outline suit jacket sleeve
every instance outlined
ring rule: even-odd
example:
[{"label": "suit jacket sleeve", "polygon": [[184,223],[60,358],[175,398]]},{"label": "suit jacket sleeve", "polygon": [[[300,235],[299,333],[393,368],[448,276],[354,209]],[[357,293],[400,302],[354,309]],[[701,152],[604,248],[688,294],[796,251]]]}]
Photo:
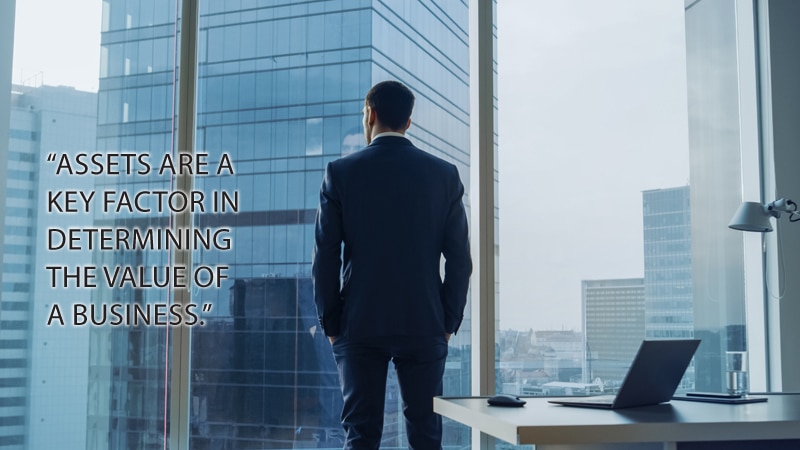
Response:
[{"label": "suit jacket sleeve", "polygon": [[341,253],[341,244],[343,239],[341,203],[336,189],[334,173],[332,164],[328,163],[320,192],[320,201],[316,217],[315,230],[315,244],[312,268],[314,298],[319,322],[326,336],[338,336],[340,332],[340,320],[343,306],[340,291]]},{"label": "suit jacket sleeve", "polygon": [[445,274],[442,287],[442,299],[445,315],[445,331],[449,333],[457,332],[463,319],[463,314],[467,301],[467,295],[472,267],[467,219],[463,201],[464,187],[459,177],[456,166],[451,166],[455,173],[452,190],[453,194],[446,220],[445,233],[442,252],[445,259]]}]

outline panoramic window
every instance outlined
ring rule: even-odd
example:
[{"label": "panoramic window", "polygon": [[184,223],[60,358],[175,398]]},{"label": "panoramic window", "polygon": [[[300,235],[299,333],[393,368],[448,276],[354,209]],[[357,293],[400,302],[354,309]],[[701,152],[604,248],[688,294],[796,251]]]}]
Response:
[{"label": "panoramic window", "polygon": [[[729,388],[726,379],[726,355],[747,350],[742,233],[727,228],[727,222],[742,200],[739,134],[736,10],[732,3],[709,1],[693,2],[654,2],[502,3],[498,8],[500,223],[500,258],[497,390],[522,395],[579,395],[616,392],[642,340],[699,338],[702,342],[678,389],[723,392]],[[501,43],[509,41],[529,43],[525,59]]]},{"label": "panoramic window", "polygon": [[[505,2],[498,5],[498,68],[500,208],[497,390],[520,395],[578,395],[616,392],[642,339],[689,338],[697,334],[694,298],[692,203],[712,194],[705,191],[695,192],[690,180],[684,11],[681,2]],[[683,388],[694,388],[697,378],[692,366],[684,379]],[[526,42],[524,58],[510,42]]]},{"label": "panoramic window", "polygon": [[[192,303],[212,305],[213,313],[204,317],[205,325],[192,330],[190,448],[230,448],[341,448],[344,436],[340,421],[342,402],[338,374],[329,341],[319,327],[312,294],[311,266],[314,244],[314,222],[325,164],[365,146],[361,120],[365,94],[376,81],[398,79],[414,90],[417,100],[409,137],[419,146],[456,164],[464,178],[468,177],[469,159],[468,125],[469,119],[467,5],[431,8],[420,2],[340,1],[278,5],[244,4],[201,1],[199,22],[196,155],[206,154],[212,167],[228,156],[236,172],[195,176],[195,188],[209,196],[222,192],[238,196],[237,210],[196,213],[194,223],[198,230],[221,231],[230,241],[229,248],[196,248],[192,262],[197,266],[226,266],[228,278],[220,286],[194,290]],[[452,338],[445,377],[445,392],[450,395],[469,394],[469,331]],[[383,447],[407,447],[401,399],[394,372],[390,367],[385,403]],[[469,429],[454,423],[446,423],[446,445],[469,445]]]},{"label": "panoramic window", "polygon": [[[169,215],[142,213],[156,205],[154,199],[133,200],[135,192],[169,190],[171,176],[146,171],[141,162],[170,152],[174,138],[175,51],[176,17],[174,5],[150,0],[141,2],[107,1],[89,4],[17,2],[15,15],[4,16],[4,29],[14,30],[8,164],[0,170],[7,174],[3,243],[2,317],[0,321],[0,360],[3,364],[0,445],[16,448],[163,448],[169,432],[166,403],[169,350],[167,327],[158,325],[157,305],[163,310],[170,302],[171,290],[153,287],[170,260],[168,251],[136,245],[130,232],[169,228]],[[41,39],[42,28],[58,39]]]},{"label": "panoramic window", "polygon": [[[191,191],[182,185],[177,118],[178,2],[106,0],[93,9],[63,11],[63,17],[81,17],[83,34],[65,32],[60,55],[79,55],[81,71],[66,63],[54,49],[32,46],[36,11],[19,5],[16,16],[15,76],[12,97],[7,191],[10,197],[5,209],[2,347],[8,397],[1,405],[9,411],[3,443],[49,448],[35,424],[61,423],[71,431],[58,436],[58,443],[77,448],[163,448],[169,439],[168,410],[178,408],[169,392],[184,387],[174,385],[171,333],[165,322],[191,320],[191,371],[180,383],[190,383],[188,440],[190,448],[333,446],[341,445],[339,382],[327,340],[318,332],[311,294],[310,266],[313,246],[313,221],[325,163],[362,148],[361,111],[366,90],[375,82],[389,78],[401,79],[417,93],[414,127],[408,134],[418,145],[456,164],[466,184],[469,176],[468,10],[466,4],[406,7],[404,3],[342,2],[272,4],[199,2],[195,147],[187,166],[196,170]],[[451,341],[444,391],[452,396],[469,394],[470,332],[467,324]],[[386,396],[384,446],[405,446],[402,403],[391,371]],[[444,439],[451,445],[469,445],[469,430],[447,421]],[[199,310],[171,302],[187,276],[194,281],[190,300]],[[195,265],[179,273],[175,254],[189,248]],[[187,233],[174,220],[188,208],[194,213],[194,229]],[[200,171],[200,160],[216,170]],[[33,61],[53,62],[39,68]]]},{"label": "panoramic window", "polygon": [[[330,344],[318,326],[311,281],[315,216],[326,163],[364,148],[361,112],[366,91],[376,82],[396,78],[412,88],[417,100],[408,137],[418,146],[456,165],[465,186],[468,212],[476,205],[471,150],[470,22],[468,1],[197,1],[196,53],[187,59],[195,70],[187,115],[179,117],[180,1],[110,0],[85,5],[43,0],[2,6],[0,28],[14,48],[0,49],[0,62],[11,65],[11,90],[0,130],[9,150],[0,156],[2,263],[0,306],[0,447],[113,449],[216,448],[342,448],[340,383]],[[495,203],[483,206],[495,212],[495,303],[483,297],[479,306],[494,309],[494,391],[527,396],[561,396],[616,392],[642,339],[700,338],[702,343],[681,383],[680,390],[725,391],[726,358],[749,349],[748,337],[763,329],[763,318],[745,314],[761,307],[762,261],[745,263],[745,253],[761,245],[726,226],[743,195],[741,186],[759,177],[745,139],[755,126],[741,118],[756,115],[739,95],[756,82],[742,78],[742,64],[755,64],[755,50],[742,50],[742,21],[752,19],[752,8],[720,0],[642,2],[633,0],[555,2],[508,0],[495,5],[494,68]],[[473,396],[473,338],[484,329],[468,304],[463,327],[450,341],[443,388],[446,396]],[[402,398],[392,369],[386,389],[382,448],[406,448]],[[444,419],[444,447],[471,448],[470,428]],[[764,366],[755,385],[767,386]],[[41,39],[42,28],[59,39]]]}]

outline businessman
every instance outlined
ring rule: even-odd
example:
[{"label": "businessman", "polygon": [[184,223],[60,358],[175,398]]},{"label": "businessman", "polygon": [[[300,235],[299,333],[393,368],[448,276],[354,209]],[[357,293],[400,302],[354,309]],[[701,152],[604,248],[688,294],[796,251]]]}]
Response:
[{"label": "businessman", "polygon": [[[344,449],[377,449],[380,445],[383,423],[385,391],[389,362],[393,362],[401,392],[409,447],[416,450],[437,450],[441,448],[442,428],[441,419],[432,409],[433,397],[441,394],[448,339],[461,325],[472,265],[469,247],[467,221],[462,199],[464,190],[456,167],[416,147],[405,137],[416,97],[407,87],[397,81],[384,81],[373,86],[367,94],[363,110],[363,124],[367,147],[328,164],[321,189],[315,232],[316,245],[313,265],[314,295],[321,328],[330,340],[338,369],[343,397],[342,423],[346,437]],[[440,263],[443,256],[445,261],[443,278]]]}]

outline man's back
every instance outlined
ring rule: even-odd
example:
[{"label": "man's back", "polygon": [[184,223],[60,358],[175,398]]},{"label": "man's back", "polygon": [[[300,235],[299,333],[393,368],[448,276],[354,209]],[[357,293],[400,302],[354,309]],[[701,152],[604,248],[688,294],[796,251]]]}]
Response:
[{"label": "man's back", "polygon": [[[402,335],[439,336],[458,328],[471,266],[467,237],[467,226],[462,203],[463,187],[454,166],[415,147],[404,137],[384,136],[376,139],[364,150],[333,162],[329,165],[323,187],[324,194],[327,186],[331,207],[337,209],[341,220],[341,238],[344,243],[344,266],[341,295],[343,308],[339,325],[341,334],[360,337]],[[440,274],[440,258],[443,253],[446,259],[446,282],[443,286]],[[315,257],[315,276],[334,272],[317,269],[326,262]],[[331,236],[320,236],[318,231],[318,240],[337,239],[336,232]],[[338,279],[322,282],[338,285]]]}]

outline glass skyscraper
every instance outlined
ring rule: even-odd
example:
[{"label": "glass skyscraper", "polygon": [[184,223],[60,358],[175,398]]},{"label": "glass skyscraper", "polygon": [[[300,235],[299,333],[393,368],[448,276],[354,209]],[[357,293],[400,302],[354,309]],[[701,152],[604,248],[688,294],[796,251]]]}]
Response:
[{"label": "glass skyscraper", "polygon": [[[692,266],[692,247],[690,197],[690,186],[677,187],[643,191],[644,275],[645,299],[645,334],[647,339],[682,339],[691,338],[695,336],[693,311],[694,301]],[[695,384],[695,364],[691,364],[687,369],[679,389],[693,389]]]},{"label": "glass skyscraper", "polygon": [[[211,314],[203,314],[204,326],[194,328],[192,346],[190,447],[215,449],[341,447],[338,380],[327,340],[318,332],[310,285],[314,217],[324,168],[328,162],[362,147],[361,112],[366,91],[377,81],[396,78],[414,90],[417,100],[408,137],[418,146],[455,164],[469,189],[468,9],[466,2],[342,0],[318,1],[237,1],[200,1],[196,135],[196,153],[207,153],[212,167],[226,153],[232,158],[236,173],[195,177],[195,190],[239,192],[238,213],[198,213],[194,218],[197,229],[227,229],[233,244],[230,250],[200,249],[194,252],[194,264],[228,266],[228,278],[219,289],[194,289],[192,303],[213,305]],[[149,152],[156,161],[173,147],[172,110],[175,12],[152,0],[105,0],[98,127],[98,150]],[[156,448],[167,434],[165,396],[170,345],[163,327],[93,328],[92,333],[88,434],[88,449]],[[452,340],[445,378],[446,395],[469,393],[469,333],[463,331]],[[390,379],[386,401],[384,448],[405,446],[403,414],[396,385]],[[95,301],[145,304],[166,300],[169,291],[128,289],[96,290]],[[102,264],[160,266],[170,263],[165,251],[123,251],[100,256]],[[120,214],[95,218],[98,224],[129,228],[166,227],[170,219],[166,215]],[[172,181],[166,175],[126,176],[102,181],[108,189],[169,189]],[[445,445],[468,446],[468,429],[445,423]]]},{"label": "glass skyscraper", "polygon": [[694,329],[691,251],[692,251],[689,186],[665,189],[643,191],[643,204],[645,311],[645,328],[647,339],[663,339],[692,338]]}]

